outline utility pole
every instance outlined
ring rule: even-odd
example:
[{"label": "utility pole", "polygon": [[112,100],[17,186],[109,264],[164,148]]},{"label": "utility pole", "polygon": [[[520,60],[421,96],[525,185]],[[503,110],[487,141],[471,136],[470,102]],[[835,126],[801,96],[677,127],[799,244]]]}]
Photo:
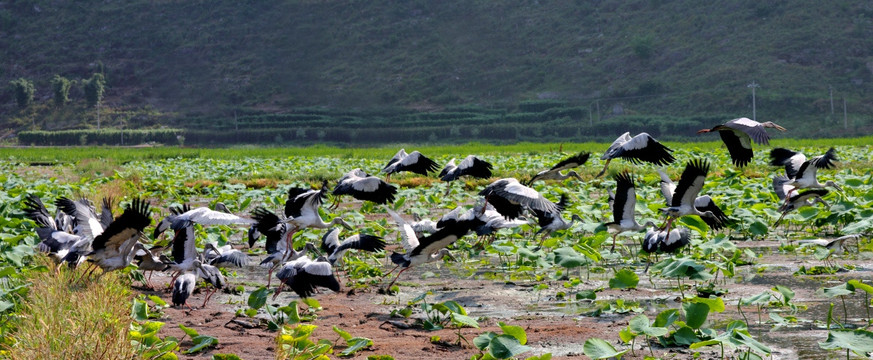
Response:
[{"label": "utility pole", "polygon": [[832,115],[834,115],[835,111],[834,110],[833,88],[830,84],[829,87],[830,104],[831,114]]},{"label": "utility pole", "polygon": [[843,99],[844,125],[844,129],[848,130],[847,111],[847,107],[846,100],[844,97]]},{"label": "utility pole", "polygon": [[759,84],[758,84],[753,80],[754,81],[746,86],[752,89],[752,100],[753,120],[757,121],[756,116],[756,90],[759,86]]}]

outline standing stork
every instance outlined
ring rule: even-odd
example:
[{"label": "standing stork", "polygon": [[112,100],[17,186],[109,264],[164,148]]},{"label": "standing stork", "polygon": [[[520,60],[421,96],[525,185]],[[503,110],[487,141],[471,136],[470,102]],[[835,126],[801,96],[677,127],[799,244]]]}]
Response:
[{"label": "standing stork", "polygon": [[780,201],[784,200],[784,203],[778,208],[782,214],[773,226],[776,227],[788,213],[802,207],[811,206],[818,202],[823,204],[825,207],[831,206],[821,198],[830,192],[825,189],[809,189],[794,193],[795,187],[788,184],[790,179],[782,176],[773,177],[773,183],[774,191]]},{"label": "standing stork", "polygon": [[230,244],[218,247],[213,243],[205,243],[204,248],[203,255],[205,263],[219,268],[234,267],[242,268],[248,265],[250,261],[248,255],[243,252],[233,248]]},{"label": "standing stork", "polygon": [[768,145],[770,136],[764,128],[774,128],[780,131],[786,131],[785,128],[769,121],[762,123],[744,117],[731,120],[723,124],[717,125],[710,129],[702,129],[697,132],[699,134],[713,132],[717,131],[728,150],[735,166],[740,167],[746,166],[753,159],[752,141],[760,145]]},{"label": "standing stork", "polygon": [[164,271],[170,269],[170,264],[174,263],[170,258],[165,255],[161,254],[164,247],[153,247],[150,249],[145,250],[145,249],[136,251],[134,258],[137,262],[138,269],[144,272],[149,272],[144,285],[151,289],[155,287],[151,284],[150,279],[154,271]]},{"label": "standing stork", "polygon": [[515,219],[521,216],[525,208],[555,214],[559,213],[557,206],[533,189],[523,185],[516,178],[503,178],[495,181],[482,190],[479,195],[485,197],[485,206],[480,210],[483,214],[486,210],[486,206],[490,203],[497,211],[508,219]]},{"label": "standing stork", "polygon": [[382,172],[386,173],[386,181],[390,179],[390,174],[404,171],[411,172],[427,176],[427,172],[435,172],[438,166],[438,164],[417,151],[407,154],[404,149],[400,149],[382,170]]},{"label": "standing stork", "polygon": [[559,212],[555,213],[551,213],[538,210],[534,210],[534,214],[536,215],[538,224],[541,228],[533,236],[534,240],[540,233],[544,233],[540,241],[539,246],[541,246],[544,240],[556,231],[569,229],[577,221],[582,222],[582,219],[576,214],[572,214],[570,222],[566,220],[561,216],[561,212],[565,209],[568,204],[566,195],[562,194],[560,200],[556,206]]},{"label": "standing stork", "polygon": [[688,162],[680,178],[678,186],[662,171],[658,169],[661,180],[661,187],[662,193],[667,201],[668,207],[659,209],[669,217],[664,229],[669,232],[672,221],[680,217],[688,215],[698,215],[710,227],[714,230],[722,229],[731,221],[708,195],[699,196],[709,169],[709,163],[705,160],[695,159]]},{"label": "standing stork", "polygon": [[839,255],[848,250],[846,246],[846,242],[852,240],[858,241],[862,235],[859,234],[855,234],[851,235],[847,235],[828,240],[826,239],[811,239],[798,241],[798,244],[803,245],[808,245],[822,247],[828,250],[828,255],[823,260],[826,266],[833,267],[834,264],[829,264],[829,260],[831,255],[835,254]]},{"label": "standing stork", "polygon": [[274,301],[281,292],[283,287],[287,286],[293,290],[296,294],[302,298],[310,297],[315,291],[315,286],[327,288],[336,292],[340,291],[340,285],[333,273],[331,263],[327,261],[313,261],[309,258],[305,256],[285,263],[277,273],[277,278],[281,281],[273,296]]},{"label": "standing stork", "polygon": [[377,252],[384,249],[385,243],[381,237],[364,234],[357,234],[346,238],[340,242],[339,235],[340,230],[337,228],[333,228],[323,235],[321,246],[322,251],[326,254],[331,266],[340,261],[347,250],[354,249],[371,252]]},{"label": "standing stork", "polygon": [[98,267],[102,268],[106,272],[123,268],[130,264],[135,254],[134,249],[147,251],[143,245],[137,241],[143,236],[143,229],[151,223],[150,206],[147,201],[135,198],[119,217],[112,222],[102,233],[94,238],[91,244],[91,250],[88,260]]},{"label": "standing stork", "polygon": [[193,293],[196,283],[197,278],[194,272],[189,271],[175,278],[173,282],[173,286],[171,299],[174,307],[183,306],[187,306],[190,310],[194,310],[191,306],[187,304],[187,300]]},{"label": "standing stork", "polygon": [[[347,195],[351,195],[356,199],[364,201],[370,201],[379,204],[385,204],[394,201],[397,191],[397,187],[369,174],[358,168],[356,168],[347,173],[339,180],[332,193],[334,196]],[[336,208],[339,204],[338,198],[332,207]]]},{"label": "standing stork", "polygon": [[390,274],[399,267],[404,267],[387,287],[389,290],[403,272],[413,266],[435,261],[447,256],[454,258],[446,247],[469,233],[474,226],[482,225],[478,219],[468,220],[461,220],[448,224],[435,233],[420,239],[415,234],[411,226],[398,214],[392,210],[386,208],[386,210],[396,222],[400,231],[403,246],[407,253],[403,254],[395,252],[391,254],[390,258],[397,266],[386,274]]},{"label": "standing stork", "polygon": [[612,143],[601,158],[601,160],[606,160],[603,170],[594,177],[600,177],[605,173],[611,160],[619,157],[629,161],[634,164],[642,162],[648,162],[657,165],[665,165],[674,162],[675,158],[671,154],[672,150],[663,145],[648,134],[644,132],[632,137],[629,132],[625,132]]},{"label": "standing stork", "polygon": [[219,269],[217,267],[197,261],[194,263],[198,277],[199,277],[211,285],[212,290],[207,293],[201,308],[205,307],[212,295],[226,286],[226,279]]},{"label": "standing stork", "polygon": [[610,204],[613,214],[613,221],[605,224],[609,230],[614,231],[613,238],[613,242],[610,251],[614,251],[617,236],[624,232],[631,231],[636,232],[655,226],[654,222],[648,221],[643,225],[639,224],[636,219],[635,211],[636,201],[634,177],[626,171],[613,176],[616,181],[616,188],[615,195],[610,197]]},{"label": "standing stork", "polygon": [[[559,162],[551,168],[538,173],[527,182],[528,186],[539,180],[557,180],[562,181],[568,178],[573,177],[581,181],[583,180],[580,175],[571,169],[578,167],[586,163],[590,157],[590,152],[581,152],[578,154],[567,158]],[[561,174],[565,170],[571,170],[566,174]]]},{"label": "standing stork", "polygon": [[798,189],[805,189],[833,187],[842,192],[841,187],[833,181],[829,180],[824,183],[819,182],[816,175],[817,169],[829,169],[835,166],[834,161],[839,161],[836,155],[836,150],[832,147],[823,155],[816,156],[808,160],[804,154],[783,148],[777,148],[772,150],[770,154],[772,166],[784,166],[788,180],[785,184],[795,187],[788,194]]}]

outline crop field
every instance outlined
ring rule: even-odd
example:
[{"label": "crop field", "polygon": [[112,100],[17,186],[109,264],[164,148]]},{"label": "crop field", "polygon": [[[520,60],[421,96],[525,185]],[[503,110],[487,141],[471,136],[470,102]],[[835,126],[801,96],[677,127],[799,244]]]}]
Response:
[{"label": "crop field", "polygon": [[[0,343],[0,358],[74,358],[315,359],[338,358],[401,359],[437,358],[460,359],[670,358],[739,359],[864,358],[873,351],[871,324],[873,199],[873,138],[804,141],[775,139],[770,146],[756,146],[752,164],[738,170],[720,142],[667,143],[677,161],[660,168],[677,183],[688,161],[701,158],[712,164],[701,193],[710,196],[732,221],[725,229],[713,230],[697,216],[680,217],[672,226],[690,230],[690,244],[673,253],[650,254],[640,249],[646,231],[621,233],[612,252],[613,237],[605,224],[614,220],[606,195],[617,187],[612,174],[627,170],[636,180],[636,220],[663,225],[665,203],[656,166],[613,159],[605,176],[595,177],[605,164],[599,157],[610,144],[588,143],[403,147],[408,151],[418,150],[441,165],[472,153],[494,165],[492,178],[443,182],[435,175],[393,174],[389,182],[399,187],[394,202],[383,205],[330,195],[318,212],[325,221],[341,216],[353,229],[341,229],[341,238],[361,233],[382,237],[388,245],[383,252],[350,251],[332,269],[342,286],[339,292],[323,289],[305,299],[288,290],[273,298],[278,279],[267,288],[267,269],[257,265],[267,256],[262,239],[249,248],[246,225],[194,226],[197,251],[207,243],[232,246],[250,256],[249,266],[222,268],[228,283],[203,306],[209,287],[200,281],[187,306],[171,306],[171,272],[154,272],[147,287],[147,275],[134,264],[106,275],[83,275],[83,269],[59,268],[38,250],[37,226],[23,211],[27,194],[39,196],[53,216],[57,197],[86,198],[98,205],[103,197],[113,197],[116,216],[137,197],[150,202],[152,220],[141,240],[148,247],[167,244],[174,236],[170,230],[155,239],[152,229],[179,204],[213,207],[220,201],[234,214],[249,219],[257,206],[281,213],[291,187],[320,189],[324,180],[330,190],[342,175],[357,167],[384,179],[379,172],[399,147],[364,149],[326,148],[0,148]],[[397,224],[388,213],[389,208],[411,223],[414,216],[435,220],[456,208],[471,209],[482,198],[476,194],[498,178],[514,177],[523,181],[580,151],[592,152],[590,160],[576,169],[582,179],[538,181],[529,186],[554,203],[566,195],[562,218],[580,217],[571,227],[544,237],[533,215],[520,226],[500,229],[491,237],[464,236],[447,247],[453,256],[408,268],[390,288],[391,252],[404,253]],[[811,157],[824,154],[832,146],[836,148],[836,168],[818,170],[819,181],[832,180],[843,190],[829,189],[824,201],[787,213],[777,227],[781,202],[773,190],[772,177],[786,173],[782,167],[768,165],[770,149],[783,146]],[[318,248],[327,229],[301,229],[292,238],[295,250],[310,242]],[[861,235],[831,249],[806,242],[855,234]]]}]

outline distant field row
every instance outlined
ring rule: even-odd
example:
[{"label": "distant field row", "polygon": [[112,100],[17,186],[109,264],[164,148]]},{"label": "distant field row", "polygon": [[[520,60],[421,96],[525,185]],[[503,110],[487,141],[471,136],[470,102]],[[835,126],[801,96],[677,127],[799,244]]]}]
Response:
[{"label": "distant field row", "polygon": [[[598,156],[608,147],[609,143],[588,142],[542,143],[525,143],[505,145],[496,145],[477,143],[469,143],[461,145],[415,145],[411,143],[398,143],[384,146],[364,147],[311,146],[299,147],[265,147],[253,146],[210,148],[200,148],[169,146],[143,147],[76,146],[68,147],[12,147],[0,148],[0,160],[29,163],[39,163],[74,162],[83,159],[103,158],[123,162],[138,160],[175,158],[200,158],[229,159],[250,157],[261,158],[283,158],[297,156],[309,157],[324,156],[355,158],[389,158],[401,147],[411,150],[418,150],[430,156],[465,156],[469,154],[517,154],[551,152],[562,150],[566,152],[589,151]],[[773,139],[770,147],[807,148],[820,148],[825,149],[832,146],[859,146],[869,148],[873,142],[873,135],[867,137],[827,139]],[[722,147],[721,143],[715,140],[717,136],[708,137],[714,141],[685,143],[679,142],[664,142],[667,146],[676,150],[683,149],[706,151]],[[756,147],[757,156],[766,157],[767,147]],[[869,151],[866,159],[853,159],[861,161],[871,161]]]}]

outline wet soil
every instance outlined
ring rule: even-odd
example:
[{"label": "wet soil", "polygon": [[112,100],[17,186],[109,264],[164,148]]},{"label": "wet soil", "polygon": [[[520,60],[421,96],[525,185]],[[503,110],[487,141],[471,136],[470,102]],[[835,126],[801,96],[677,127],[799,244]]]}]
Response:
[{"label": "wet soil", "polygon": [[[641,273],[643,266],[636,268],[641,280],[636,290],[608,290],[611,269],[601,274],[590,274],[590,278],[570,289],[563,287],[565,281],[519,281],[491,280],[484,274],[503,271],[498,264],[481,267],[472,275],[462,274],[458,263],[429,263],[405,272],[399,282],[400,293],[387,295],[376,286],[352,289],[345,287],[338,293],[325,290],[315,296],[323,308],[312,323],[318,326],[311,339],[331,339],[338,354],[345,345],[331,327],[336,326],[352,334],[373,339],[374,345],[351,358],[365,358],[370,355],[390,355],[397,359],[468,359],[479,351],[472,345],[472,339],[488,330],[500,333],[498,321],[525,327],[532,350],[521,357],[551,353],[553,359],[585,358],[581,348],[587,339],[595,337],[607,340],[618,348],[626,349],[617,335],[637,313],[629,312],[623,314],[604,312],[598,316],[590,316],[591,311],[606,303],[615,304],[616,298],[631,302],[652,319],[662,310],[681,307],[679,291],[675,283]],[[855,266],[854,270],[830,275],[793,275],[802,266],[822,265],[811,255],[782,254],[778,250],[779,243],[774,241],[738,242],[739,247],[752,248],[761,255],[752,266],[739,267],[737,276],[717,285],[725,291],[726,312],[710,314],[707,327],[722,329],[729,320],[744,318],[736,309],[739,298],[760,294],[778,284],[791,288],[796,294],[792,302],[802,308],[794,312],[787,308],[757,310],[754,306],[743,308],[754,336],[773,350],[773,359],[825,358],[830,354],[816,345],[826,338],[825,322],[829,304],[837,304],[836,317],[844,317],[840,300],[828,298],[817,292],[820,288],[837,285],[850,279],[873,281],[868,253],[846,255],[835,259],[838,264]],[[178,324],[194,328],[201,334],[217,337],[220,342],[218,346],[194,355],[181,355],[182,359],[205,359],[217,353],[234,353],[245,359],[266,359],[275,357],[276,333],[266,330],[264,310],[256,318],[234,317],[235,311],[246,308],[246,300],[251,292],[266,282],[266,269],[252,266],[239,270],[236,278],[229,278],[230,288],[244,284],[245,292],[241,294],[217,293],[206,307],[199,309],[206,292],[195,293],[188,303],[196,308],[167,308],[159,320],[166,323],[161,335],[184,338]],[[426,298],[431,302],[456,301],[465,307],[470,316],[479,319],[480,329],[464,328],[459,333],[467,340],[458,345],[458,333],[454,330],[425,331],[416,320],[425,317],[417,305],[411,318],[391,317],[391,311],[403,308],[410,300],[428,291],[433,293]],[[864,324],[866,315],[863,296],[847,297],[847,313],[850,323]],[[691,358],[694,351],[676,348],[665,349],[652,342],[655,356],[684,359]],[[558,292],[571,294],[584,289],[601,289],[595,301],[566,301]],[[797,323],[786,326],[775,326],[769,319],[769,312],[798,317]],[[300,298],[291,292],[284,292],[276,300],[267,302],[280,307]],[[640,359],[650,352],[639,338],[632,356],[630,352],[623,358]],[[701,359],[720,358],[718,347],[701,349]],[[155,291],[141,290],[169,300],[169,289]],[[167,284],[170,277],[156,274],[152,282]],[[181,343],[182,351],[192,346],[189,338]],[[547,283],[548,289],[536,290],[535,284]],[[685,288],[685,294],[694,294],[694,288]],[[478,258],[465,260],[478,265]]]}]

